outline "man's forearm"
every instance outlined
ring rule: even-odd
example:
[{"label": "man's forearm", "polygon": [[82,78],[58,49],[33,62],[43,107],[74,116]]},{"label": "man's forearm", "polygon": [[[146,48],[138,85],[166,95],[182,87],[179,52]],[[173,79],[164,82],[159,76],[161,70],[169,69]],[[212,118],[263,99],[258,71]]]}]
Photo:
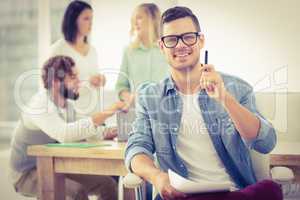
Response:
[{"label": "man's forearm", "polygon": [[232,120],[235,126],[235,127],[243,138],[248,139],[248,140],[256,138],[260,127],[260,122],[258,118],[251,112],[234,99],[229,93],[227,93],[225,99],[224,106]]},{"label": "man's forearm", "polygon": [[116,111],[117,110],[115,110],[111,108],[111,109],[104,110],[104,111],[93,114],[91,117],[94,124],[94,125],[98,126],[103,124],[107,118],[111,117]]},{"label": "man's forearm", "polygon": [[146,155],[144,154],[139,154],[135,156],[134,156],[131,162],[131,169],[132,169],[134,173],[153,184],[154,184],[155,180],[155,179],[161,172],[161,170],[157,168],[154,164],[153,160]]}]

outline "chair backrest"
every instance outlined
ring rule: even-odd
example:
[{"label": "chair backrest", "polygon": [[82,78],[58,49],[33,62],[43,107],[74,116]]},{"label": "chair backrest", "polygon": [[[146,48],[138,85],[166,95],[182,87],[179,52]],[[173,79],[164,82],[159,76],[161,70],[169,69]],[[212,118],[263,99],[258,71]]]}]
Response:
[{"label": "chair backrest", "polygon": [[268,179],[272,178],[270,176],[270,161],[269,154],[262,154],[254,150],[250,150],[250,154],[252,162],[253,169],[257,180],[259,181],[261,180]]},{"label": "chair backrest", "polygon": [[261,114],[271,122],[276,130],[278,140],[285,141],[296,142],[294,141],[300,142],[300,128],[298,120],[299,116],[300,108],[300,92],[256,92],[255,95],[256,99],[257,107]]},{"label": "chair backrest", "polygon": [[[252,164],[256,177],[258,181],[265,179],[269,179],[270,177],[270,163],[269,154],[262,154],[252,149],[251,151],[250,149],[250,154],[252,162]],[[263,115],[264,117],[268,118],[273,115],[274,110],[272,105],[269,103],[274,101],[275,95],[272,93],[256,93],[256,101],[258,109]]]},{"label": "chair backrest", "polygon": [[132,123],[134,122],[135,118],[135,111],[134,107],[131,107],[127,113],[119,112],[117,114],[117,118],[118,136],[118,141],[127,141],[128,139],[129,134],[132,130]]}]

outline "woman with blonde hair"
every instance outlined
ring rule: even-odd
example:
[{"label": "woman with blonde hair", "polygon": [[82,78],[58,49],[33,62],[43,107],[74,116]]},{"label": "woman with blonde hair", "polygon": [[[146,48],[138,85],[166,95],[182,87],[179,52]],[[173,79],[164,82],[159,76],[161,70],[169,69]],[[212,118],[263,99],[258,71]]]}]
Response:
[{"label": "woman with blonde hair", "polygon": [[132,38],[131,48],[138,48],[141,42],[142,42],[145,47],[152,47],[157,45],[157,40],[159,36],[159,25],[161,14],[159,9],[156,4],[150,3],[145,3],[140,5],[135,9],[135,10],[131,18],[131,24],[130,35]]},{"label": "woman with blonde hair", "polygon": [[136,89],[141,83],[148,82],[158,82],[166,76],[168,72],[168,65],[158,46],[159,32],[159,26],[161,14],[158,6],[153,3],[143,3],[136,7],[131,18],[131,27],[130,32],[131,42],[125,49],[122,60],[121,69],[116,86],[117,91],[120,99],[124,101],[130,106],[134,100],[134,94]]}]

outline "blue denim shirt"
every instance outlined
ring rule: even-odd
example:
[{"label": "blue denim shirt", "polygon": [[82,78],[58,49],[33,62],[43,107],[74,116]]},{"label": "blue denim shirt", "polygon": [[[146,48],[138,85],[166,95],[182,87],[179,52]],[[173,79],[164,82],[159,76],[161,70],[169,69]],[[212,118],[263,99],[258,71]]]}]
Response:
[{"label": "blue denim shirt", "polygon": [[[154,159],[154,152],[160,167],[163,171],[172,170],[184,177],[188,178],[188,171],[182,160],[179,156],[176,149],[176,142],[181,120],[182,110],[182,101],[180,96],[171,77],[170,77],[157,84],[151,83],[142,85],[139,90],[136,106],[136,119],[133,125],[133,130],[130,134],[125,153],[125,163],[129,170],[131,170],[130,164],[133,157],[138,154],[145,154]],[[260,126],[258,134],[256,138],[250,141],[242,138],[236,129],[228,114],[221,104],[208,96],[204,90],[199,92],[198,101],[203,117],[211,139],[218,155],[225,167],[227,172],[238,187],[243,188],[256,182],[256,178],[253,170],[249,152],[249,148],[264,154],[269,153],[274,147],[276,143],[276,135],[273,126],[256,110],[255,98],[252,87],[247,83],[239,78],[221,73],[227,91],[241,104],[257,116],[260,121]]]}]

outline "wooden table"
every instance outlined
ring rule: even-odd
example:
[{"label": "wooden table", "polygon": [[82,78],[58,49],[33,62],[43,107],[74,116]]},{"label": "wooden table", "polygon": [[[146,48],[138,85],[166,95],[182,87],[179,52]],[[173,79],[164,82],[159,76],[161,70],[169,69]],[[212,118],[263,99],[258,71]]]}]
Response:
[{"label": "wooden table", "polygon": [[296,166],[300,166],[300,143],[298,142],[279,142],[271,153],[271,164],[274,165],[281,165]]},{"label": "wooden table", "polygon": [[[41,200],[60,200],[64,199],[64,174],[70,174],[68,173],[79,174],[107,175],[124,176],[128,173],[124,164],[124,157],[125,143],[119,143],[111,141],[103,141],[98,144],[110,144],[111,146],[87,148],[79,148],[47,147],[44,145],[40,145],[30,146],[28,149],[28,154],[37,157],[37,166],[39,186],[38,190]],[[285,142],[280,142],[271,153],[270,160],[272,166],[287,166],[293,169],[293,170],[296,175],[296,180],[300,181],[300,147],[299,143]],[[134,199],[132,191],[126,190],[125,189],[125,199]]]},{"label": "wooden table", "polygon": [[300,182],[300,143],[298,142],[278,142],[278,143],[272,152],[271,151],[270,160],[271,166],[286,166],[292,169],[295,174],[296,178],[295,180],[296,182]]},{"label": "wooden table", "polygon": [[[29,155],[37,157],[37,170],[39,187],[38,189],[40,200],[62,200],[65,196],[65,185],[64,174],[79,174],[119,176],[124,176],[128,173],[124,164],[124,157],[125,143],[119,143],[111,141],[103,141],[98,144],[110,144],[111,146],[85,148],[67,147],[48,147],[44,145],[38,145],[30,146],[27,151]],[[126,193],[125,197],[132,199],[132,191],[131,194]],[[127,189],[123,192],[129,192]]]}]

